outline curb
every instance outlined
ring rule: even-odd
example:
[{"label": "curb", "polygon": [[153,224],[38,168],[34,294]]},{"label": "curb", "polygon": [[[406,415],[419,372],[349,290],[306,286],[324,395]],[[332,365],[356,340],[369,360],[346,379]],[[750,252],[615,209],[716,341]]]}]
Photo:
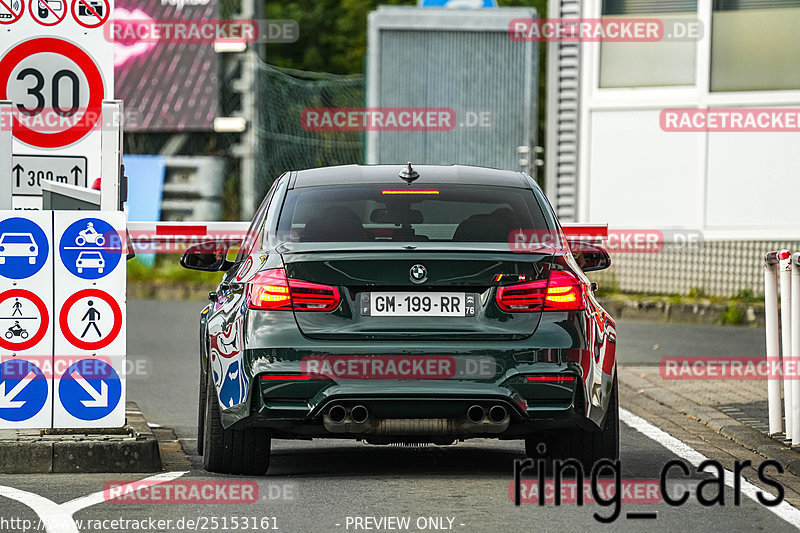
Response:
[{"label": "curb", "polygon": [[754,428],[743,423],[710,406],[702,406],[662,388],[652,387],[639,388],[634,376],[627,375],[623,372],[619,373],[620,384],[628,389],[634,395],[639,394],[668,408],[685,415],[705,425],[715,432],[733,441],[747,449],[764,457],[776,460],[782,464],[787,471],[796,476],[800,477],[800,453],[792,448]]},{"label": "curb", "polygon": [[126,405],[126,427],[110,430],[0,430],[0,474],[61,473],[142,473],[159,472],[163,470],[158,442],[137,405],[130,401]]},{"label": "curb", "polygon": [[719,325],[725,323],[726,316],[731,315],[731,310],[735,309],[741,321],[733,325],[757,327],[764,327],[765,321],[765,313],[763,305],[717,303],[707,302],[685,303],[671,303],[666,301],[654,299],[633,299],[616,295],[612,296],[597,297],[600,304],[614,317],[618,319],[631,319],[709,325]]}]

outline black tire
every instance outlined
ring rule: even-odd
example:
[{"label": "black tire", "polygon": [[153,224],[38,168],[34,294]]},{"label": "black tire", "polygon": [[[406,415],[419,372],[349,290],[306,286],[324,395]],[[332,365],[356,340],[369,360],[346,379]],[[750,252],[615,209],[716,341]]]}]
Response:
[{"label": "black tire", "polygon": [[199,389],[198,418],[197,441],[196,440],[198,454],[202,457],[204,446],[204,425],[206,412],[207,380],[207,375],[202,364],[201,364]]},{"label": "black tire", "polygon": [[217,473],[247,475],[264,475],[268,469],[270,456],[271,440],[269,432],[264,428],[250,428],[239,430],[223,428],[220,418],[220,410],[215,387],[212,379],[206,379],[206,402],[204,426],[203,462],[205,470]]},{"label": "black tire", "polygon": [[[529,436],[525,441],[526,456],[536,459],[543,457],[547,459],[548,470],[552,467],[552,461],[557,460],[577,459],[583,467],[584,472],[588,475],[596,463],[604,458],[613,461],[619,460],[619,410],[617,381],[615,376],[605,420],[602,430],[598,431],[568,430],[555,431]],[[541,445],[547,448],[544,457],[541,453]]]}]

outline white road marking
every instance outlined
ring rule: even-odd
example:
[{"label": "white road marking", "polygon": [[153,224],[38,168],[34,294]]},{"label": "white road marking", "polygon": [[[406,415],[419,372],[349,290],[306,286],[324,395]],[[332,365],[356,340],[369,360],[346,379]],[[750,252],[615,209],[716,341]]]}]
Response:
[{"label": "white road marking", "polygon": [[[673,453],[696,467],[702,462],[710,459],[688,445],[653,425],[644,419],[620,407],[620,419],[627,425],[655,441]],[[763,507],[795,527],[800,529],[800,511],[783,500],[777,507]],[[756,496],[760,489],[743,478],[741,482],[741,493],[760,504]],[[734,474],[730,471],[724,469],[724,482],[729,487],[734,488]]]},{"label": "white road marking", "polygon": [[[15,500],[32,509],[39,517],[47,533],[80,533],[73,518],[75,513],[85,508],[104,502],[104,490],[89,495],[71,500],[62,504],[57,504],[51,500],[33,493],[10,487],[0,486],[0,496]],[[144,482],[149,482],[150,486],[174,480],[188,473],[188,471],[181,471],[177,472],[166,472],[119,487],[124,491],[127,486],[140,484]]]}]

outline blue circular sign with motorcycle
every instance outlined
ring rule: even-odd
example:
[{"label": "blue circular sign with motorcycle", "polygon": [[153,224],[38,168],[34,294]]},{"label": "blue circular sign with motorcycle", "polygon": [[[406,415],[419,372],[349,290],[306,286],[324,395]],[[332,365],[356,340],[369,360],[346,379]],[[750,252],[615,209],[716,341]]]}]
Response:
[{"label": "blue circular sign with motorcycle", "polygon": [[119,263],[123,253],[122,240],[117,231],[109,224],[102,220],[94,218],[87,218],[77,221],[68,227],[61,237],[60,246],[60,255],[63,264],[70,272],[80,278],[90,280],[99,279],[106,276],[114,270]]}]

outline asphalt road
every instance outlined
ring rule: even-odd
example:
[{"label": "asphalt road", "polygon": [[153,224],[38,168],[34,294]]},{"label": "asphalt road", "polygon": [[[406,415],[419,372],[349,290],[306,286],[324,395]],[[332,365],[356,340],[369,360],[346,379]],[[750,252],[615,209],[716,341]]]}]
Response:
[{"label": "asphalt road", "polygon": [[[693,499],[681,507],[670,507],[664,503],[623,503],[621,517],[610,526],[603,526],[592,517],[594,512],[607,517],[612,511],[594,504],[539,507],[534,504],[512,505],[509,496],[513,460],[523,458],[521,442],[473,441],[450,447],[375,447],[353,442],[326,440],[309,442],[274,441],[270,474],[253,480],[259,486],[259,502],[248,505],[194,504],[174,505],[141,504],[123,505],[104,503],[101,498],[82,502],[92,505],[75,513],[74,519],[84,521],[82,531],[138,530],[95,520],[172,520],[171,524],[141,528],[146,531],[173,531],[190,529],[177,520],[217,517],[218,530],[224,530],[222,518],[258,518],[258,526],[247,531],[264,531],[276,521],[280,531],[298,532],[359,531],[442,531],[481,532],[578,531],[601,526],[616,530],[682,531],[691,528],[700,531],[789,531],[795,528],[769,510],[745,497],[740,508],[733,504],[730,488],[726,493],[726,506],[703,507]],[[183,442],[193,467],[179,479],[247,482],[252,480],[206,474],[202,469],[194,442],[197,401],[197,318],[202,303],[130,301],[128,305],[129,335],[129,358],[146,369],[145,376],[128,376],[129,399],[137,402],[150,422],[173,428]],[[625,322],[618,324],[619,358],[622,363],[656,363],[660,357],[679,355],[742,355],[763,353],[761,330]],[[0,531],[22,531],[7,521],[12,518],[25,519],[36,525],[36,513],[21,503],[1,496],[9,494],[9,487],[33,493],[59,504],[102,490],[105,482],[140,479],[147,476],[87,475],[0,476]],[[622,478],[656,480],[665,462],[679,457],[652,438],[622,423],[621,432]],[[355,517],[410,517],[410,529],[370,529],[355,527]],[[52,515],[62,512],[58,506],[15,494]],[[657,518],[644,520],[625,517],[632,512],[657,513]],[[440,525],[427,518],[443,517]],[[230,521],[227,530],[234,530]]]}]

